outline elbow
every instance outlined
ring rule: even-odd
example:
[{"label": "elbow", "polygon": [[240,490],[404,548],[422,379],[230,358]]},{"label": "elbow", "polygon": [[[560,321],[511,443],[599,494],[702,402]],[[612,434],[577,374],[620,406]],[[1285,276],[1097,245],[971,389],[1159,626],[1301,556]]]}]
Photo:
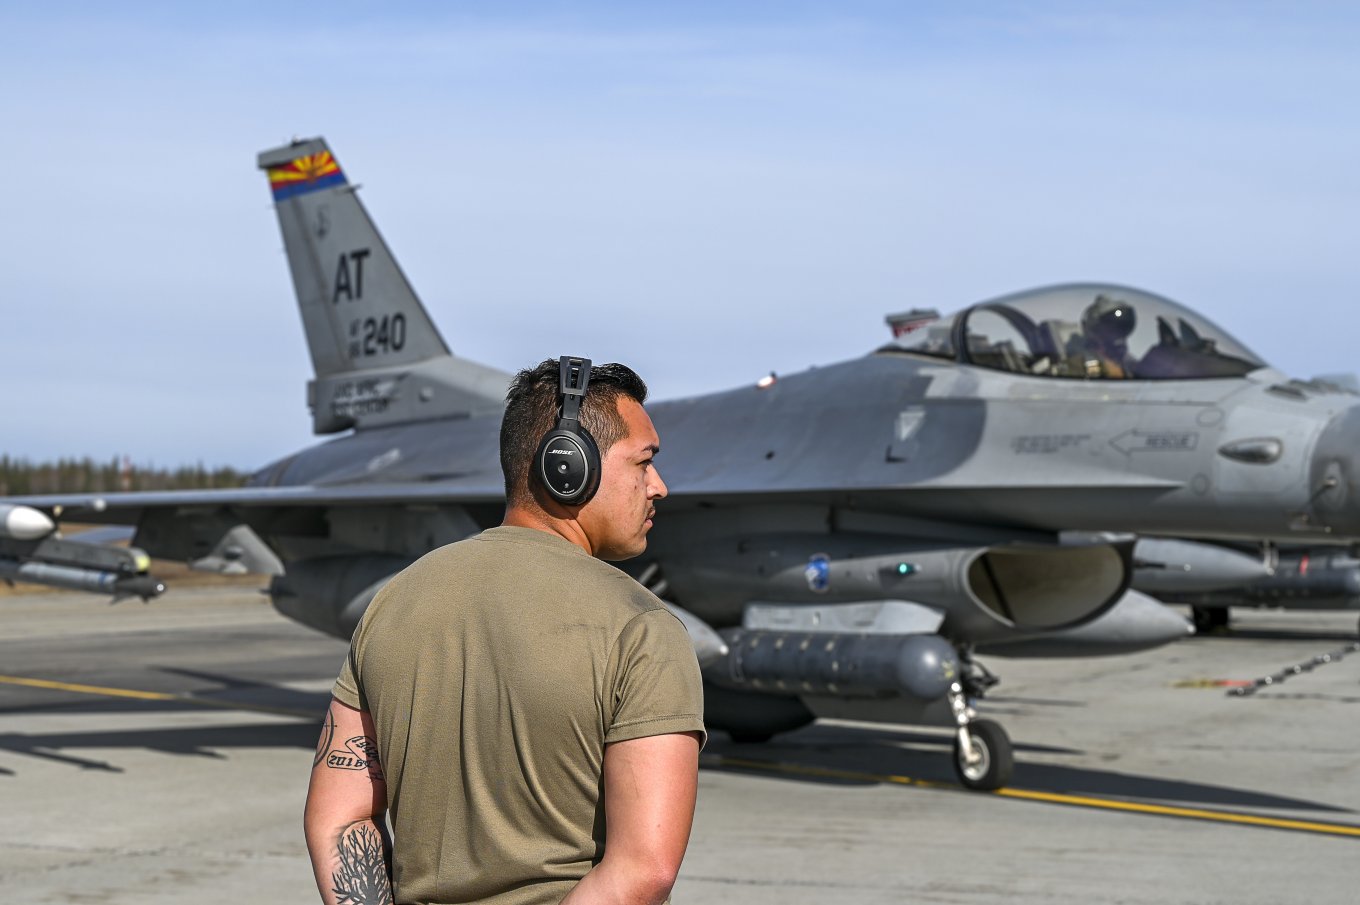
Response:
[{"label": "elbow", "polygon": [[634,873],[637,901],[659,905],[667,900],[671,893],[678,876],[679,865],[662,860],[656,860],[636,865]]},{"label": "elbow", "polygon": [[659,905],[667,900],[677,879],[679,864],[663,857],[634,853],[622,856],[616,851],[608,851],[597,869],[601,875],[599,879],[608,887],[614,889],[618,900],[647,905]]}]

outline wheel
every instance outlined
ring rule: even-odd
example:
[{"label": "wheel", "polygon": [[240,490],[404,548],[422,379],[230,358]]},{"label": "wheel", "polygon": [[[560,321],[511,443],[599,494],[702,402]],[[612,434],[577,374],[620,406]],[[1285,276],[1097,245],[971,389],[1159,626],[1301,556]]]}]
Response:
[{"label": "wheel", "polygon": [[1197,634],[1207,634],[1227,630],[1230,620],[1230,610],[1226,607],[1197,607],[1191,607],[1193,623]]},{"label": "wheel", "polygon": [[960,782],[970,790],[987,791],[1002,788],[1011,778],[1014,765],[1012,744],[1003,727],[994,721],[984,719],[971,722],[968,729],[974,750],[979,758],[972,764],[966,763],[957,736],[954,745],[954,764]]}]

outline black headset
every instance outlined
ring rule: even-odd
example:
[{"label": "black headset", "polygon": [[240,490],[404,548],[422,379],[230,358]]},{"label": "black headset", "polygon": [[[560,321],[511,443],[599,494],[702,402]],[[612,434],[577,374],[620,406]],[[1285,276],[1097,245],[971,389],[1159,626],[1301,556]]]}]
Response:
[{"label": "black headset", "polygon": [[579,422],[580,410],[590,378],[591,360],[563,355],[560,359],[560,414],[555,426],[542,440],[535,456],[534,465],[539,481],[553,499],[564,504],[581,506],[593,497],[600,483],[600,454],[595,440]]}]

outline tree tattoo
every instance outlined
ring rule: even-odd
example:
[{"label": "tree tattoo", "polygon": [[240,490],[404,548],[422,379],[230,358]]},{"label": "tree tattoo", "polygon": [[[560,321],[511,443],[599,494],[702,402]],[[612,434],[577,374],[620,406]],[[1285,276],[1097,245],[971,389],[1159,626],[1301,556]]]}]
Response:
[{"label": "tree tattoo", "polygon": [[342,830],[337,841],[337,869],[331,873],[332,889],[338,905],[393,905],[390,868],[385,840],[370,821],[358,821]]},{"label": "tree tattoo", "polygon": [[329,708],[325,714],[314,760],[314,767],[320,764],[328,751],[333,740],[335,732],[335,722]]}]

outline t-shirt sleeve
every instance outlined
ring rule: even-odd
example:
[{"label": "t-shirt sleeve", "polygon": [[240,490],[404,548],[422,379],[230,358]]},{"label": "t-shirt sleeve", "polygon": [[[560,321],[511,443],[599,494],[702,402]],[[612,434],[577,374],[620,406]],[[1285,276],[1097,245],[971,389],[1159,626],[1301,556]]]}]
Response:
[{"label": "t-shirt sleeve", "polygon": [[677,618],[666,609],[654,609],[635,616],[621,632],[617,644],[617,664],[613,685],[613,720],[606,730],[605,743],[665,734],[695,731],[701,733],[701,745],[706,739],[703,721],[702,681],[695,653],[688,635]]},{"label": "t-shirt sleeve", "polygon": [[366,709],[358,682],[354,651],[352,646],[347,654],[339,674],[332,688],[332,694],[336,699],[349,706],[361,710]]}]

